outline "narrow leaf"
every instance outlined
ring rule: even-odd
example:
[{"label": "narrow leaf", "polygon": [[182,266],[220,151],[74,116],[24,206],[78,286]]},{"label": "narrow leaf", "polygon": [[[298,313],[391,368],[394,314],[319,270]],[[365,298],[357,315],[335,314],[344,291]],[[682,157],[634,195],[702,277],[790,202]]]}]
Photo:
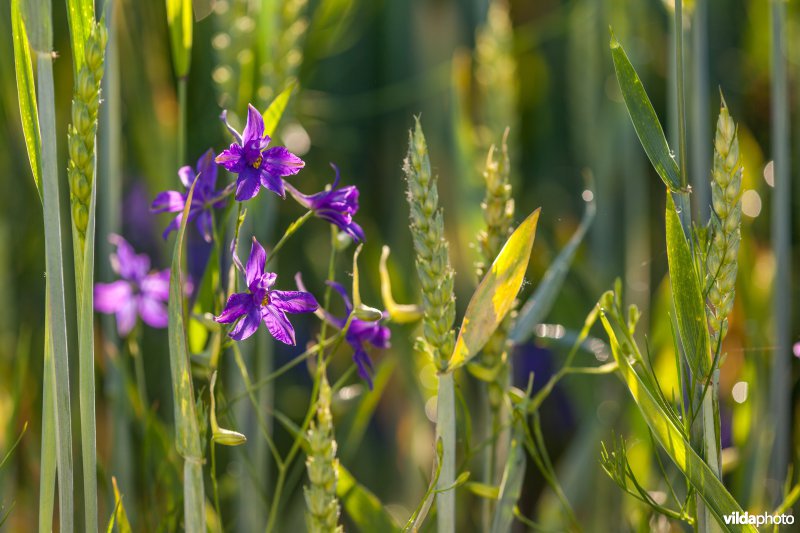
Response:
[{"label": "narrow leaf", "polygon": [[294,90],[297,86],[296,82],[292,82],[273,100],[263,114],[264,126],[264,131],[265,135],[274,135]]},{"label": "narrow leaf", "polygon": [[[39,485],[39,503],[38,516],[40,533],[51,533],[55,503],[56,461],[56,456],[51,451],[56,448],[56,439],[55,430],[56,420],[54,396],[55,386],[55,374],[51,336],[52,322],[49,300],[46,296],[45,306],[43,379],[41,455]],[[45,294],[50,294],[48,289]]]},{"label": "narrow leaf", "polygon": [[711,364],[710,339],[706,323],[705,307],[700,285],[689,245],[684,233],[681,222],[671,195],[667,195],[666,224],[667,253],[673,300],[680,337],[691,368],[696,377],[703,378],[708,374]]},{"label": "narrow leaf", "polygon": [[43,201],[41,185],[41,143],[38,112],[31,55],[26,29],[20,6],[20,0],[11,0],[11,12],[12,32],[17,89],[23,133],[34,180],[40,200]]},{"label": "narrow leaf", "polygon": [[368,532],[393,532],[401,530],[386,511],[385,507],[375,495],[357,482],[353,476],[339,463],[338,468],[338,480],[336,486],[337,497],[342,501],[344,509],[359,531]]},{"label": "narrow leaf", "polygon": [[694,451],[672,419],[660,406],[646,382],[638,374],[631,365],[626,354],[622,352],[614,330],[605,313],[601,313],[601,320],[609,338],[613,355],[619,366],[620,374],[656,440],[686,477],[706,504],[722,529],[729,532],[758,532],[752,525],[725,524],[723,517],[737,512],[742,513],[742,509],[709,467]]},{"label": "narrow leaf", "polygon": [[124,505],[122,496],[119,490],[116,478],[112,476],[113,492],[114,492],[115,508],[109,523],[108,532],[112,532],[116,522],[116,530],[120,533],[131,533],[132,529]]},{"label": "narrow leaf", "polygon": [[562,286],[578,248],[595,218],[596,210],[595,200],[587,202],[580,225],[546,272],[540,284],[522,308],[509,337],[511,342],[518,345],[528,340],[534,332],[537,325],[543,321],[551,309]]},{"label": "narrow leaf", "polygon": [[176,445],[178,452],[184,459],[184,518],[187,531],[198,532],[205,530],[204,490],[202,472],[202,454],[195,403],[184,322],[184,293],[182,279],[182,250],[189,210],[197,180],[196,178],[188,193],[175,244],[170,276],[168,309],[169,315],[168,333],[171,371],[173,391],[174,417],[176,428]]},{"label": "narrow leaf", "polygon": [[653,166],[668,188],[674,191],[681,188],[679,168],[672,156],[662,128],[648,96],[634,68],[630,62],[624,50],[612,32],[611,42],[610,46],[617,78],[628,112],[640,141]]},{"label": "narrow leaf", "polygon": [[191,56],[193,23],[192,18],[192,0],[166,0],[167,20],[170,36],[170,40],[172,49],[173,65],[176,77],[181,78],[188,76]]},{"label": "narrow leaf", "polygon": [[520,428],[521,420],[515,422],[499,490],[499,500],[494,515],[491,529],[491,533],[505,533],[511,530],[514,516],[514,508],[520,497],[523,482],[525,478],[526,458],[523,444],[524,430]]},{"label": "narrow leaf", "polygon": [[486,275],[479,285],[469,302],[449,365],[449,369],[453,370],[465,364],[479,352],[513,305],[524,279],[533,245],[540,210],[537,209],[515,230],[506,242]]}]

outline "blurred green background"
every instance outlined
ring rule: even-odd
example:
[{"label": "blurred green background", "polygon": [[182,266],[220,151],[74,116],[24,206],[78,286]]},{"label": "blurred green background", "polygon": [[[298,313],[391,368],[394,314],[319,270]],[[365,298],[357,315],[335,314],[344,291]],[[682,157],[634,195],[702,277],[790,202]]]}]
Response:
[{"label": "blurred green background", "polygon": [[[489,145],[498,143],[508,125],[517,220],[541,205],[542,211],[525,297],[578,225],[589,194],[597,201],[598,215],[547,321],[575,333],[601,293],[621,276],[629,301],[642,309],[649,347],[671,380],[669,309],[663,229],[664,188],[644,156],[624,108],[608,50],[609,24],[626,48],[671,139],[675,139],[673,31],[671,5],[657,0],[510,0],[332,0],[273,2],[216,0],[209,15],[196,22],[188,91],[188,162],[194,162],[209,146],[220,152],[231,141],[217,117],[225,107],[236,122],[250,101],[262,109],[293,78],[300,83],[276,137],[308,162],[295,183],[302,192],[315,192],[334,179],[328,163],[340,166],[343,182],[359,186],[362,204],[357,219],[368,235],[360,265],[365,301],[379,307],[378,258],[382,244],[391,245],[395,298],[406,303],[417,293],[401,167],[414,114],[421,116],[439,186],[457,279],[457,305],[461,313],[474,287],[475,235],[481,227],[482,166]],[[769,5],[760,0],[709,0],[687,8],[686,30],[690,168],[700,220],[707,218],[707,182],[720,88],[738,125],[745,167],[740,275],[722,377],[723,441],[735,466],[726,479],[746,508],[762,506],[767,480],[769,367],[775,353],[770,302],[775,265],[770,247],[771,183]],[[113,28],[100,130],[98,280],[109,281],[107,234],[118,230],[161,268],[168,266],[170,246],[159,236],[168,219],[149,214],[148,206],[158,191],[176,188],[177,103],[163,2],[112,1],[108,9]],[[0,115],[4,140],[0,150],[0,451],[8,449],[27,421],[30,426],[12,460],[0,473],[0,505],[15,504],[8,527],[18,531],[35,522],[38,488],[44,298],[44,242],[40,211],[19,125],[8,8],[0,11]],[[434,391],[431,365],[412,351],[413,328],[393,327],[392,349],[374,355],[378,370],[376,393],[367,394],[360,384],[345,388],[333,404],[342,463],[404,523],[425,491],[433,431],[424,406]],[[135,528],[168,530],[175,513],[176,456],[166,436],[171,416],[165,331],[144,330],[143,351],[152,403],[147,415],[124,401],[126,383],[113,377],[124,349],[107,321],[98,348],[98,443],[104,492],[109,493],[111,475],[118,476]],[[653,451],[643,425],[614,377],[577,377],[566,380],[542,408],[545,436],[569,499],[588,531],[632,530],[640,525],[643,509],[619,492],[599,467],[600,439],[609,440],[613,429],[631,435],[631,454],[646,481]],[[243,529],[262,523],[268,501],[249,485],[270,475],[255,438],[245,448],[224,454],[221,491],[232,522]],[[318,290],[326,274],[328,231],[321,222],[309,223],[281,256],[278,272],[286,284],[298,270]],[[57,114],[63,169],[72,82],[64,3],[54,2]],[[530,370],[541,386],[569,346],[546,337],[518,350],[513,361],[522,387]],[[305,413],[310,380],[301,366],[260,397],[295,420]],[[559,506],[531,467],[520,504],[522,512],[554,530],[561,528]],[[273,241],[301,211],[293,203],[261,200],[251,231]],[[790,2],[787,23],[792,126],[798,134],[800,48],[798,2]],[[301,527],[303,469],[297,460],[283,521]],[[464,493],[460,519],[465,531],[477,528],[479,507]],[[252,341],[247,360],[257,375],[267,343]],[[132,420],[153,419],[145,432],[135,423],[121,429],[113,423],[121,411]],[[799,157],[793,157],[793,215],[800,200]],[[344,349],[331,369],[336,378],[352,363]],[[351,265],[341,257],[338,281],[348,284]],[[278,365],[299,351],[280,348],[273,356]],[[299,345],[310,338],[312,322],[300,323]],[[241,401],[238,427],[253,425]],[[461,388],[473,392],[478,386],[465,374]],[[731,398],[739,382],[748,384],[743,397]],[[796,282],[786,288],[795,311]],[[792,152],[799,153],[800,135],[793,135]],[[800,332],[794,320],[793,343]]]}]

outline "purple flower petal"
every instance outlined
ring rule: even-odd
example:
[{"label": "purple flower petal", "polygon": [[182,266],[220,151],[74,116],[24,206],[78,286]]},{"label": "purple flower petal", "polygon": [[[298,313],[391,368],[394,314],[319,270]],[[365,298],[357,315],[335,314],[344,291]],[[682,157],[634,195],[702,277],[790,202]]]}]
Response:
[{"label": "purple flower petal", "polygon": [[239,144],[233,143],[230,147],[222,152],[215,158],[215,162],[225,168],[229,171],[235,173],[241,172],[247,164],[243,148]]},{"label": "purple flower petal", "polygon": [[233,135],[237,142],[237,143],[242,144],[242,138],[240,134],[228,123],[227,118],[227,110],[223,110],[219,117],[223,122],[229,132]]},{"label": "purple flower petal", "polygon": [[168,324],[168,311],[162,300],[150,297],[145,294],[141,294],[138,299],[138,311],[143,321],[148,325],[154,328],[165,328]]},{"label": "purple flower petal", "polygon": [[353,308],[351,301],[347,292],[343,286],[337,282],[333,281],[327,281],[326,284],[336,291],[342,298],[344,302],[345,308],[345,314],[348,315],[350,314]]},{"label": "purple flower petal", "polygon": [[261,317],[261,310],[256,307],[251,307],[247,313],[233,328],[230,333],[230,337],[238,341],[244,340],[251,336],[257,331]]},{"label": "purple flower petal", "polygon": [[186,198],[184,194],[177,191],[168,190],[160,193],[156,196],[151,205],[151,211],[156,213],[169,212],[178,212],[184,209]]},{"label": "purple flower petal", "polygon": [[260,184],[265,188],[275,193],[282,198],[285,198],[285,192],[284,181],[279,175],[271,174],[266,171],[260,171]]},{"label": "purple flower petal", "polygon": [[108,240],[117,246],[116,254],[112,255],[111,259],[112,267],[123,279],[134,281],[139,281],[146,275],[150,267],[150,260],[148,256],[144,254],[136,254],[131,245],[122,237],[118,235],[111,235]]},{"label": "purple flower petal", "polygon": [[266,253],[264,249],[254,237],[252,241],[250,255],[248,259],[245,271],[245,275],[248,287],[251,287],[255,281],[262,277],[265,268],[266,260]]},{"label": "purple flower petal", "polygon": [[355,348],[353,356],[353,360],[356,364],[358,373],[361,378],[366,381],[370,390],[373,390],[373,382],[370,374],[373,369],[369,356],[364,349],[359,346]]},{"label": "purple flower petal", "polygon": [[256,108],[249,104],[248,107],[248,113],[245,127],[242,133],[242,144],[245,145],[254,140],[259,140],[264,137],[264,124],[262,116]]},{"label": "purple flower petal", "polygon": [[140,287],[141,291],[144,296],[166,302],[169,298],[169,289],[170,271],[167,269],[161,271],[148,274],[142,281]]},{"label": "purple flower petal", "polygon": [[212,242],[212,233],[213,229],[212,218],[210,211],[206,210],[202,210],[199,214],[196,219],[196,223],[198,231],[202,236],[205,242],[210,243]]},{"label": "purple flower petal", "polygon": [[132,297],[123,301],[123,303],[116,312],[116,317],[118,333],[123,337],[127,336],[136,324],[137,314],[137,305],[136,298]]},{"label": "purple flower petal", "polygon": [[181,182],[188,190],[190,188],[195,178],[195,172],[193,168],[187,165],[188,166],[182,166],[178,171],[178,175]]},{"label": "purple flower petal", "polygon": [[271,305],[263,307],[263,315],[262,319],[270,333],[275,339],[285,344],[294,346],[296,344],[294,328],[284,313],[284,312]]},{"label": "purple flower petal", "polygon": [[201,187],[203,191],[210,192],[214,191],[216,184],[218,168],[214,163],[215,158],[213,149],[208,149],[198,160],[196,168],[199,181],[197,187]]},{"label": "purple flower petal", "polygon": [[314,312],[319,306],[313,295],[307,292],[295,291],[270,291],[269,296],[271,305],[282,311],[289,313],[301,313]]},{"label": "purple flower petal", "polygon": [[244,314],[246,314],[253,306],[252,296],[247,293],[235,293],[230,296],[225,307],[220,315],[214,318],[217,323],[231,323]]},{"label": "purple flower petal", "polygon": [[124,280],[120,280],[110,283],[96,283],[94,287],[94,307],[96,311],[103,313],[116,313],[126,302],[132,298],[132,289],[130,283]]},{"label": "purple flower petal", "polygon": [[260,172],[247,165],[239,174],[237,181],[237,187],[235,195],[235,199],[238,201],[245,201],[253,198],[258,194],[260,186],[259,176]]},{"label": "purple flower petal", "polygon": [[263,152],[263,159],[260,168],[271,175],[278,176],[287,176],[297,174],[305,165],[304,161],[282,146],[277,146],[268,149]]}]

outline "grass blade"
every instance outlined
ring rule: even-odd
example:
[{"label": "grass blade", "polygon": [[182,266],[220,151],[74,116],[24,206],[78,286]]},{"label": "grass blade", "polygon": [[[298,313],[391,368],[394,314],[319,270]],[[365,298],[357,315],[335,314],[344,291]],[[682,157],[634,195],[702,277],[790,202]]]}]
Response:
[{"label": "grass blade", "polygon": [[540,210],[537,209],[512,233],[473,295],[468,305],[448,368],[451,371],[465,364],[478,353],[511,308],[524,279],[533,245]]},{"label": "grass blade", "polygon": [[191,0],[166,0],[167,20],[169,30],[173,61],[173,65],[176,77],[183,78],[187,76],[189,72],[193,36],[192,5]]},{"label": "grass blade", "polygon": [[545,319],[559,293],[580,244],[591,226],[596,214],[596,205],[594,200],[586,203],[586,208],[580,224],[570,239],[548,269],[538,287],[523,306],[508,339],[516,345],[526,342],[534,332],[536,326]]},{"label": "grass blade", "polygon": [[274,135],[277,129],[279,123],[287,107],[289,101],[297,85],[297,82],[292,82],[273,100],[263,114],[264,126],[264,131],[266,135]]},{"label": "grass blade", "polygon": [[667,252],[673,299],[680,336],[695,379],[701,379],[708,375],[711,365],[710,340],[706,321],[705,308],[702,292],[692,258],[692,254],[671,195],[667,195],[666,228]]},{"label": "grass blade", "polygon": [[20,6],[20,0],[11,0],[11,12],[12,32],[17,88],[22,128],[34,180],[40,199],[43,203],[41,184],[42,163],[41,158],[41,141],[39,127],[39,121],[30,48],[26,29]]},{"label": "grass blade", "polygon": [[85,44],[90,34],[91,28],[94,23],[94,4],[92,0],[66,0],[73,58],[74,74],[76,78],[85,60]]},{"label": "grass blade", "polygon": [[53,514],[55,505],[56,458],[52,451],[56,447],[55,426],[55,405],[53,397],[55,372],[53,357],[51,335],[51,320],[50,305],[45,306],[45,320],[43,376],[42,438],[41,445],[39,491],[39,533],[52,533]]},{"label": "grass blade", "polygon": [[194,394],[184,322],[184,292],[181,277],[182,250],[189,210],[197,181],[196,179],[188,193],[180,227],[176,239],[170,275],[168,312],[169,316],[168,335],[173,393],[176,445],[179,454],[184,460],[184,518],[186,531],[193,533],[205,531],[205,502],[202,471],[202,454],[199,436]]},{"label": "grass blade", "polygon": [[515,423],[509,446],[506,462],[501,481],[498,502],[494,515],[490,533],[505,533],[511,530],[514,516],[514,508],[517,504],[520,496],[523,482],[525,478],[526,464],[525,450],[523,444],[524,434],[520,427],[521,423],[518,419]]},{"label": "grass blade", "polygon": [[44,205],[45,250],[49,308],[51,312],[51,338],[55,371],[55,392],[54,396],[56,420],[55,429],[57,445],[56,452],[58,473],[60,524],[62,532],[71,533],[74,523],[72,438],[67,327],[65,303],[64,276],[62,262],[64,257],[61,232],[61,214],[59,199],[55,106],[52,60],[51,52],[37,52],[37,64],[39,93],[40,125],[43,150],[42,169],[42,182]]},{"label": "grass blade", "polygon": [[629,115],[642,145],[653,166],[661,178],[670,190],[676,191],[681,189],[680,172],[678,166],[671,153],[661,125],[644,88],[635,70],[622,47],[612,32],[610,45],[617,78]]}]

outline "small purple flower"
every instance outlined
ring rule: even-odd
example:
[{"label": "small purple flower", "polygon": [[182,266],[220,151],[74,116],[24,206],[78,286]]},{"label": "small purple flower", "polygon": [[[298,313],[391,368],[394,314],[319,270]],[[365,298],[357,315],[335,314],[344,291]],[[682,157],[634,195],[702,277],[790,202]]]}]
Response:
[{"label": "small purple flower", "polygon": [[276,280],[277,274],[265,271],[266,254],[264,249],[254,237],[246,268],[242,268],[240,261],[234,254],[234,262],[245,276],[248,287],[248,292],[231,294],[221,314],[214,319],[218,322],[226,324],[231,323],[242,317],[229,333],[230,337],[238,341],[248,338],[258,329],[259,323],[263,321],[272,336],[276,339],[288,345],[296,345],[294,328],[287,318],[286,313],[305,313],[317,311],[318,303],[310,293],[302,291],[279,291],[271,289]]},{"label": "small purple flower", "polygon": [[[381,325],[379,321],[371,322],[358,319],[353,317],[346,334],[345,339],[354,351],[353,359],[356,364],[359,376],[366,381],[371,391],[373,387],[371,375],[374,369],[370,358],[365,348],[365,344],[370,344],[377,348],[384,349],[389,347],[391,333],[389,328]],[[332,288],[342,297],[345,307],[345,314],[343,318],[333,316],[325,310],[321,310],[325,320],[340,329],[344,328],[348,316],[353,312],[353,306],[346,291],[342,285],[329,280],[328,285]],[[295,278],[298,286],[301,290],[305,290],[302,280],[299,274]]]},{"label": "small purple flower", "polygon": [[150,271],[150,258],[145,254],[136,254],[131,245],[119,235],[111,235],[108,240],[117,246],[116,253],[111,255],[110,259],[113,270],[120,276],[120,280],[110,283],[96,283],[94,290],[94,306],[96,311],[109,314],[115,313],[119,335],[127,336],[136,324],[137,316],[140,316],[145,323],[154,328],[165,328],[168,324],[168,314],[166,304],[169,298],[169,270]]},{"label": "small purple flower", "polygon": [[360,191],[354,186],[348,186],[337,189],[340,179],[338,166],[331,164],[337,174],[333,185],[318,193],[311,195],[306,195],[301,193],[289,183],[284,184],[291,194],[301,205],[313,211],[316,216],[333,224],[349,235],[356,241],[364,241],[365,237],[362,229],[352,218],[359,209],[358,199]]},{"label": "small purple flower", "polygon": [[206,242],[212,242],[212,209],[223,207],[225,198],[230,192],[228,188],[216,191],[217,167],[214,163],[214,149],[209,149],[197,162],[196,171],[189,166],[185,166],[179,169],[178,174],[181,181],[186,188],[186,192],[182,192],[170,190],[162,192],[156,196],[151,206],[151,211],[158,213],[167,212],[179,212],[176,218],[168,225],[163,234],[165,239],[171,231],[176,230],[180,227],[182,216],[189,190],[196,178],[196,183],[189,212],[189,222],[195,219],[198,230]]},{"label": "small purple flower", "polygon": [[281,146],[267,148],[271,138],[264,131],[264,123],[261,115],[253,106],[249,104],[246,125],[241,135],[227,123],[225,111],[220,117],[238,142],[232,144],[214,160],[229,171],[238,175],[235,197],[237,201],[249,200],[257,195],[262,186],[285,198],[283,177],[297,174],[305,164],[301,159]]}]

